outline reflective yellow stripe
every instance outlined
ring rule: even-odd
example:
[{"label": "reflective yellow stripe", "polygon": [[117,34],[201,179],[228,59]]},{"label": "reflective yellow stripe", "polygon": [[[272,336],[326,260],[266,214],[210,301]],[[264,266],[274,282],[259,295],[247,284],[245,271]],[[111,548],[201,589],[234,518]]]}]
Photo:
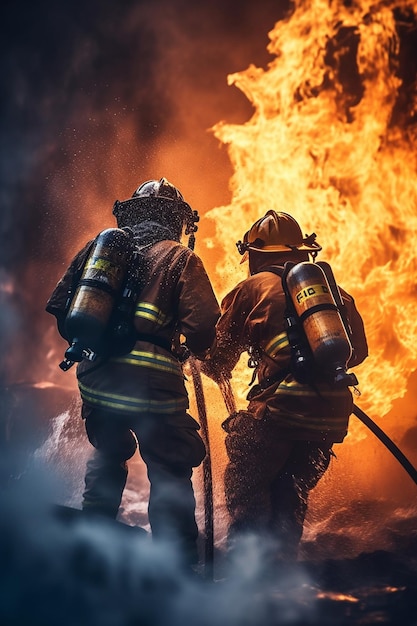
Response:
[{"label": "reflective yellow stripe", "polygon": [[147,302],[140,302],[136,304],[135,316],[142,318],[152,321],[158,325],[162,325],[166,320],[166,316],[159,308],[152,304]]},{"label": "reflective yellow stripe", "polygon": [[[348,421],[346,416],[324,415],[318,417],[310,415],[302,415],[295,413],[290,413],[287,415],[280,414],[280,420],[287,423],[290,427],[305,428],[316,431],[339,431],[346,430]],[[317,400],[317,394],[310,386],[301,384],[296,381],[282,381],[274,393],[278,395],[298,397],[302,397],[307,399]],[[339,398],[344,401],[346,400],[346,389],[334,390],[326,388],[325,390],[320,386],[318,386],[322,398]]]},{"label": "reflective yellow stripe", "polygon": [[348,423],[347,417],[336,417],[331,415],[329,416],[317,418],[310,416],[301,416],[297,414],[292,414],[290,415],[279,415],[280,420],[285,422],[292,427],[303,428],[307,428],[310,430],[317,430],[321,431],[326,430],[345,430]]},{"label": "reflective yellow stripe", "polygon": [[83,400],[90,404],[116,410],[133,413],[140,411],[144,411],[156,413],[171,413],[186,410],[188,406],[187,398],[183,397],[162,401],[148,399],[144,399],[117,394],[112,394],[102,391],[98,392],[86,386],[80,382],[78,382],[81,396]]},{"label": "reflective yellow stripe", "polygon": [[278,352],[289,345],[288,337],[285,331],[278,335],[273,338],[265,347],[265,351],[269,356],[273,357]]},{"label": "reflective yellow stripe", "polygon": [[164,356],[155,354],[150,352],[133,350],[128,354],[122,357],[112,358],[111,362],[126,363],[132,365],[151,368],[156,370],[183,376],[181,368],[177,361]]},{"label": "reflective yellow stripe", "polygon": [[[308,396],[317,398],[317,394],[311,387],[307,385],[303,385],[295,381],[290,381],[288,382],[284,381],[276,388],[275,394],[283,394],[303,396]],[[319,386],[318,387],[321,395],[324,397],[328,396],[346,398],[346,390],[344,389],[338,390],[324,389]]]}]

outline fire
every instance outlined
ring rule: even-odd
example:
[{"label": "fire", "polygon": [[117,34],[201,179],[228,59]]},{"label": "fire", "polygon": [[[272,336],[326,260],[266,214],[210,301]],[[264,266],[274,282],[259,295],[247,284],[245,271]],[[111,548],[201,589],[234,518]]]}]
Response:
[{"label": "fire", "polygon": [[[294,0],[291,15],[277,22],[269,34],[271,60],[266,70],[253,66],[228,76],[228,84],[237,87],[253,106],[253,114],[245,124],[218,123],[212,133],[227,148],[233,174],[230,180],[231,204],[206,211],[197,236],[196,252],[202,256],[219,300],[240,278],[245,278],[247,267],[240,264],[235,244],[253,222],[270,209],[289,211],[300,223],[305,233],[316,232],[323,251],[318,258],[331,263],[337,279],[354,297],[364,318],[371,356],[356,370],[362,395],[356,403],[374,418],[387,417],[396,401],[406,396],[410,377],[417,370],[416,256],[413,250],[417,235],[417,164],[414,146],[416,138],[417,88],[403,66],[410,49],[404,48],[404,40],[417,26],[417,0]],[[57,207],[57,230],[47,234],[52,239],[61,231],[59,245],[29,265],[24,280],[32,294],[41,277],[54,266],[52,279],[45,290],[53,287],[73,254],[101,229],[111,224],[111,203],[117,198],[125,200],[141,180],[164,175],[180,188],[193,207],[214,206],[217,201],[213,189],[225,177],[215,158],[207,159],[203,149],[189,149],[195,144],[194,129],[201,123],[200,108],[193,118],[188,106],[189,92],[175,88],[175,106],[185,111],[183,119],[174,115],[171,123],[179,122],[180,138],[160,132],[151,140],[138,141],[138,155],[132,147],[139,135],[135,100],[132,115],[88,147],[89,134],[95,139],[109,124],[101,106],[91,114],[99,118],[97,136],[85,121],[84,112],[74,111],[74,126],[79,130],[71,138],[67,134],[65,150],[71,154],[76,143],[77,151],[67,168],[58,166],[49,184],[51,207]],[[74,370],[65,374],[58,367],[67,343],[58,336],[52,318],[38,325],[42,332],[42,353],[33,341],[32,319],[42,310],[49,292],[42,295],[41,305],[29,306],[29,295],[23,301],[32,323],[17,328],[13,306],[8,311],[5,335],[25,331],[28,334],[7,352],[13,355],[13,365],[7,356],[7,379],[20,381],[40,377],[34,389],[48,391],[48,383],[56,383],[70,395],[63,396],[68,405],[76,385]],[[331,497],[326,502],[316,502],[318,517],[325,528],[335,525],[328,508],[336,511],[348,502],[356,514],[365,492],[378,497],[376,486],[392,493],[397,489],[391,469],[368,454],[345,444],[337,456],[345,455],[345,463],[325,476],[318,487],[325,490],[330,485]],[[222,473],[226,460],[223,432],[219,424],[226,416],[226,408],[213,382],[204,377],[212,459],[217,535],[225,532]],[[232,380],[239,408],[244,407],[250,376],[244,363]],[[352,443],[364,438],[368,431],[353,419],[348,439]],[[336,526],[343,541],[348,524],[358,536],[363,531],[349,519]],[[15,288],[6,275],[0,275],[2,294],[13,295]],[[27,363],[28,346],[33,346],[35,366]],[[210,221],[210,235],[203,241],[207,221]],[[377,507],[376,515],[385,526],[385,517]],[[365,538],[370,544],[373,527]]]},{"label": "fire", "polygon": [[236,257],[234,244],[251,224],[269,209],[289,211],[299,222],[306,233],[315,232],[324,250],[318,257],[331,263],[339,283],[353,295],[365,321],[371,356],[356,370],[362,395],[357,404],[374,416],[383,417],[391,410],[394,400],[405,396],[409,375],[417,369],[417,318],[415,311],[417,288],[415,280],[417,265],[414,248],[417,237],[417,165],[414,147],[415,131],[411,124],[416,102],[399,115],[403,84],[398,71],[401,48],[399,25],[416,28],[417,5],[399,0],[383,3],[362,0],[354,3],[296,0],[293,14],[276,24],[271,32],[268,50],[274,58],[265,70],[252,66],[245,70],[228,76],[228,84],[238,86],[254,107],[252,118],[240,126],[219,122],[213,130],[217,138],[226,145],[234,170],[231,182],[232,201],[230,205],[215,208],[206,215],[216,223],[216,239],[207,243],[224,249],[216,268],[217,282],[222,294],[236,282]]},{"label": "fire", "polygon": [[358,603],[359,599],[354,596],[347,594],[342,594],[333,592],[321,592],[317,593],[317,599],[326,599],[336,601],[354,603]]}]

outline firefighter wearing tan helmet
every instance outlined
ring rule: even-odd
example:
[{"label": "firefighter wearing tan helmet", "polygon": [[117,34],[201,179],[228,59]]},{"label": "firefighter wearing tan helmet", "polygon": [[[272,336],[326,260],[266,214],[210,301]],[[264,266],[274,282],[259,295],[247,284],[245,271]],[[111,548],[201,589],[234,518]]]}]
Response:
[{"label": "firefighter wearing tan helmet", "polygon": [[[198,561],[194,494],[191,480],[193,467],[199,466],[205,455],[205,447],[198,432],[199,424],[188,412],[189,402],[182,369],[181,354],[176,351],[180,334],[186,341],[187,349],[199,359],[204,359],[215,346],[215,324],[221,312],[202,261],[192,250],[198,216],[185,201],[179,190],[166,179],[143,182],[128,200],[114,203],[113,212],[117,221],[117,228],[103,231],[76,255],[48,301],[47,310],[57,318],[59,331],[70,345],[61,369],[67,369],[77,360],[77,377],[87,435],[95,450],[87,464],[82,507],[85,512],[116,518],[128,474],[127,460],[135,453],[137,446],[146,465],[150,486],[148,513],[153,537],[157,540],[172,541],[177,547],[186,567]],[[125,341],[132,336],[131,329],[124,331],[129,315],[133,331],[133,345]],[[187,247],[181,243],[182,234],[188,234],[191,240]]]},{"label": "firefighter wearing tan helmet", "polygon": [[212,360],[203,365],[203,371],[215,380],[230,376],[243,352],[250,352],[249,365],[255,368],[249,393],[247,409],[231,415],[222,425],[227,433],[225,441],[228,459],[225,475],[225,497],[230,518],[228,544],[233,553],[248,535],[259,535],[272,564],[278,559],[297,559],[309,494],[328,468],[334,443],[344,441],[353,405],[351,387],[357,383],[356,377],[346,370],[364,361],[367,355],[367,344],[363,322],[352,297],[336,284],[329,264],[314,262],[320,249],[315,234],[303,237],[299,224],[287,213],[270,210],[257,221],[237,244],[238,250],[249,264],[249,276],[224,297],[221,306],[222,313],[217,326],[217,350]]}]

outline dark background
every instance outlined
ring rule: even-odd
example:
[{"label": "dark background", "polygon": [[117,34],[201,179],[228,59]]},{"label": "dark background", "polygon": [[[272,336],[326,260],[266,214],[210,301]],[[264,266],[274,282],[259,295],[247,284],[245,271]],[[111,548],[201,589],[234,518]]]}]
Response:
[{"label": "dark background", "polygon": [[[99,187],[104,193],[110,186],[110,197],[131,191],[120,187],[114,190],[108,180],[113,174],[102,170],[102,156],[111,161],[115,135],[122,142],[120,130],[127,124],[132,124],[123,146],[124,168],[130,181],[140,181],[140,172],[148,170],[146,160],[158,160],[152,146],[162,138],[174,143],[187,133],[187,117],[197,134],[190,148],[209,153],[217,149],[216,141],[206,131],[221,118],[242,123],[250,111],[243,95],[226,84],[227,74],[244,69],[251,63],[265,65],[270,58],[266,50],[268,31],[282,14],[279,3],[266,0],[254,7],[252,2],[213,2],[206,6],[183,0],[172,3],[165,0],[111,2],[104,0],[61,2],[43,0],[35,4],[27,2],[4,2],[2,12],[1,63],[2,78],[1,119],[2,137],[1,182],[4,206],[8,217],[2,233],[6,238],[1,257],[9,267],[20,263],[23,250],[17,243],[29,243],[38,255],[48,255],[50,240],[38,236],[45,226],[50,226],[49,212],[54,212],[67,225],[82,213],[73,201],[83,202],[83,184],[92,189]],[[195,179],[195,186],[206,185],[216,202],[227,200],[227,174],[220,183]],[[47,195],[57,176],[62,176],[68,185],[62,188],[62,207],[49,206]],[[66,198],[67,194],[72,200],[72,212]],[[68,235],[57,227],[56,235]],[[68,180],[68,168],[74,173]],[[187,98],[187,111],[182,110]],[[77,161],[82,163],[77,172]]]},{"label": "dark background", "polygon": [[0,17],[1,77],[0,119],[2,140],[0,158],[1,217],[0,279],[2,306],[0,336],[3,345],[2,378],[6,383],[33,379],[42,374],[42,345],[52,321],[44,312],[45,301],[72,255],[96,231],[113,224],[111,210],[114,199],[126,199],[143,180],[165,176],[180,188],[189,203],[203,214],[206,210],[230,202],[228,183],[232,171],[226,151],[209,129],[220,120],[241,124],[251,116],[251,105],[239,90],[227,84],[227,75],[247,68],[251,64],[264,68],[272,58],[267,51],[268,33],[289,9],[289,3],[281,0],[193,2],[189,0],[116,0],[18,1],[3,1]]}]

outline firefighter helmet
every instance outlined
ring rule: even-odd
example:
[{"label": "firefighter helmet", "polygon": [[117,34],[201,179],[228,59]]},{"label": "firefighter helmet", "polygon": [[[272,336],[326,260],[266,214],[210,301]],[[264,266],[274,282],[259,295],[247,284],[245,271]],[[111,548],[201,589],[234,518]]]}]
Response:
[{"label": "firefighter helmet", "polygon": [[242,241],[237,242],[237,246],[239,251],[242,255],[251,250],[258,252],[276,252],[303,251],[315,253],[321,250],[321,246],[315,242],[316,234],[314,233],[304,238],[300,227],[298,223],[293,217],[286,213],[269,210],[265,215],[254,223],[248,232],[246,232]]},{"label": "firefighter helmet", "polygon": [[143,183],[134,191],[132,198],[155,198],[167,200],[177,203],[186,204],[180,191],[165,178],[161,178],[160,180],[150,180]]},{"label": "firefighter helmet", "polygon": [[186,234],[194,233],[197,229],[196,222],[200,221],[197,211],[191,209],[190,205],[185,201],[180,191],[165,178],[157,180],[149,180],[141,184],[133,193],[131,198],[122,202],[116,201],[113,208],[113,213],[116,217],[119,227],[128,226],[132,224],[147,220],[155,221],[164,225],[174,227],[176,234],[186,225]]}]

